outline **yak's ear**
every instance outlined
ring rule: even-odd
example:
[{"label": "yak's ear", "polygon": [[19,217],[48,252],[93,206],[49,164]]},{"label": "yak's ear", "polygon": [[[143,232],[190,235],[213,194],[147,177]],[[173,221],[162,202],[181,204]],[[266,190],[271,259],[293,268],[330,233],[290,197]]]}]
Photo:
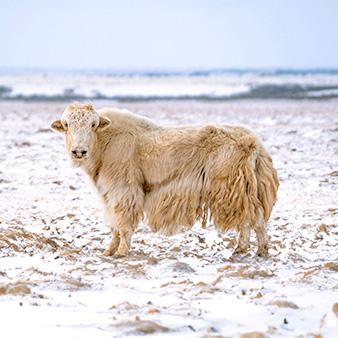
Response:
[{"label": "yak's ear", "polygon": [[99,122],[98,129],[101,131],[107,128],[111,123],[111,122],[108,118],[100,116]]},{"label": "yak's ear", "polygon": [[61,120],[55,120],[51,125],[50,127],[54,130],[58,132],[65,132],[64,126],[62,125]]}]

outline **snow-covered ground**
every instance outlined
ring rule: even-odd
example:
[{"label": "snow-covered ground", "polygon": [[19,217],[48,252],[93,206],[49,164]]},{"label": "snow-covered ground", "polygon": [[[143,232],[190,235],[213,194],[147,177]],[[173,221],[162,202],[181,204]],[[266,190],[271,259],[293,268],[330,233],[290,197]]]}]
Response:
[{"label": "snow-covered ground", "polygon": [[[271,239],[270,257],[266,260],[255,256],[255,236],[250,254],[234,259],[229,258],[236,244],[236,233],[218,234],[211,225],[204,230],[197,224],[192,231],[170,237],[164,237],[150,232],[145,224],[141,225],[133,238],[132,251],[129,258],[103,258],[102,253],[109,240],[109,235],[103,224],[99,201],[83,173],[68,163],[61,135],[51,132],[48,128],[53,119],[59,117],[64,107],[64,103],[49,103],[1,102],[0,107],[0,313],[1,337],[115,337],[149,335],[153,337],[338,337],[338,140],[338,100],[326,101],[236,101],[224,103],[196,102],[155,102],[123,104],[118,105],[149,117],[161,124],[222,123],[244,124],[259,134],[271,153],[281,181],[278,199],[268,226]],[[97,107],[116,104],[112,102],[96,102]]]}]

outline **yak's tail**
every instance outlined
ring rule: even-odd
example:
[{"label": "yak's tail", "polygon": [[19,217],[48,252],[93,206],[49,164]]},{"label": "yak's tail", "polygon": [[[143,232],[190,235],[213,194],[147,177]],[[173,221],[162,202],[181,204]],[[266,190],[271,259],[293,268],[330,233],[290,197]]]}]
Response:
[{"label": "yak's tail", "polygon": [[261,206],[263,210],[262,214],[265,222],[267,222],[270,216],[273,207],[276,201],[277,197],[277,191],[279,186],[279,182],[278,178],[277,173],[273,166],[272,160],[270,156],[265,149],[261,149],[261,150],[256,160],[256,172],[258,192],[258,198],[260,202]]},{"label": "yak's tail", "polygon": [[231,165],[224,168],[224,175],[222,184],[219,179],[211,189],[209,204],[211,214],[216,226],[222,230],[227,230],[233,228],[239,229],[244,223],[248,223],[252,227],[256,224],[258,217],[263,214],[266,221],[268,220],[273,206],[275,202],[278,185],[278,181],[276,172],[272,165],[272,160],[268,154],[258,142],[254,135],[245,135],[235,140],[237,151],[234,152],[230,160]]}]

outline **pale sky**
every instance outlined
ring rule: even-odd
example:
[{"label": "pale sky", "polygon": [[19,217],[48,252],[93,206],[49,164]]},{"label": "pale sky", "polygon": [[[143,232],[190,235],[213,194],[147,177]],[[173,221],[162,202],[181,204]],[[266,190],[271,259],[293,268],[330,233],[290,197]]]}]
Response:
[{"label": "pale sky", "polygon": [[189,0],[126,0],[122,1],[106,0],[0,0],[0,67],[91,69],[184,69],[207,68],[268,68],[272,67],[293,68],[338,68],[338,0]]}]

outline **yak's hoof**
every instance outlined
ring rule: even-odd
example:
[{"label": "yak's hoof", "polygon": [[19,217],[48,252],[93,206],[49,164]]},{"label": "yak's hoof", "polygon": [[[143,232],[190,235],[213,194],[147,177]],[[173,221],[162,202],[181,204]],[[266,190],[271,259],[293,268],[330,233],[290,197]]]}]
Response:
[{"label": "yak's hoof", "polygon": [[123,258],[127,256],[129,254],[122,252],[124,253],[117,252],[113,254],[113,257],[116,258]]},{"label": "yak's hoof", "polygon": [[259,248],[257,252],[257,256],[259,257],[266,258],[268,257],[268,247],[266,246]]},{"label": "yak's hoof", "polygon": [[245,254],[248,252],[249,247],[240,247],[238,246],[233,253],[232,256],[235,256]]},{"label": "yak's hoof", "polygon": [[121,247],[123,248],[119,248],[113,255],[115,258],[119,258],[126,257],[128,255],[129,251],[129,249],[125,247]]},{"label": "yak's hoof", "polygon": [[112,250],[108,249],[107,249],[103,252],[103,256],[108,257],[113,255],[114,253]]}]

